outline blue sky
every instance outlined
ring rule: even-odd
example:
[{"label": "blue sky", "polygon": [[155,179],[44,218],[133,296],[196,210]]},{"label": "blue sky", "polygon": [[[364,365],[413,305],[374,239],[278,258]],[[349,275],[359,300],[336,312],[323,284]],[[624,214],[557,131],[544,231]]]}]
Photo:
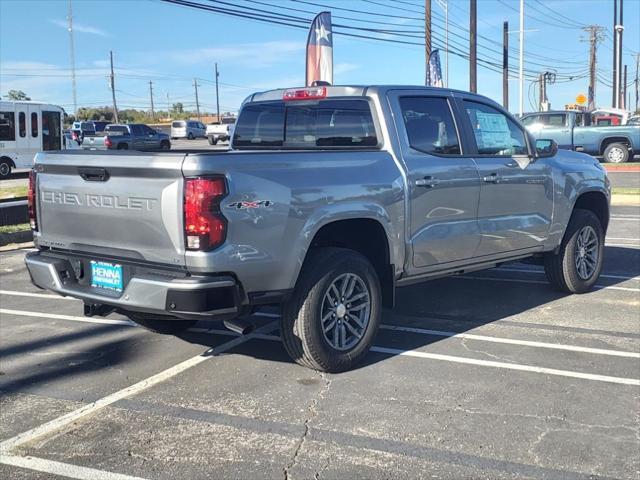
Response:
[{"label": "blue sky", "polygon": [[[167,95],[170,103],[181,101],[190,109],[195,102],[193,80],[198,77],[200,100],[204,110],[215,111],[215,98],[213,66],[217,60],[221,74],[220,104],[223,111],[236,110],[245,96],[254,90],[302,85],[304,81],[304,30],[196,10],[153,0],[73,0],[78,96],[78,106],[109,105],[111,96],[107,79],[109,49],[114,51],[119,108],[149,108],[149,81],[153,81],[156,109],[166,109]],[[33,98],[62,105],[69,111],[73,110],[69,64],[69,38],[66,28],[67,0],[0,0],[0,95],[11,89],[21,89]],[[548,97],[555,108],[573,102],[577,94],[587,92],[588,77],[570,81],[569,76],[582,76],[587,70],[588,44],[579,41],[587,35],[576,25],[597,23],[607,28],[607,37],[599,47],[599,77],[611,84],[612,54],[612,0],[526,0],[527,10],[525,45],[526,70],[556,69],[563,82],[548,86]],[[402,45],[335,35],[334,42],[335,83],[344,84],[422,84],[424,76],[424,49],[418,45]],[[332,10],[335,23],[417,32],[425,26],[420,20],[423,1],[363,0],[261,0],[261,4],[246,0],[225,0],[228,4],[308,17],[313,15],[285,9],[294,8],[311,12]],[[478,0],[479,58],[501,63],[502,21],[509,21],[511,31],[518,28],[518,0]],[[640,51],[640,0],[625,0],[624,62],[629,65],[628,78],[631,82],[635,74],[634,52]],[[450,40],[460,50],[468,47],[468,0],[449,0]],[[478,92],[502,101],[501,74],[478,67]],[[450,54],[450,87],[468,89],[468,61]],[[442,10],[434,0],[434,42],[443,44]],[[611,89],[599,80],[597,88],[597,104],[607,107],[611,101]],[[514,77],[510,82],[510,109],[515,112],[518,107],[518,80]],[[518,36],[510,34],[511,65],[517,70]],[[525,110],[530,110],[536,88],[527,81],[525,87]],[[358,20],[337,19],[338,15]],[[410,41],[419,42],[418,38],[405,37]]]}]

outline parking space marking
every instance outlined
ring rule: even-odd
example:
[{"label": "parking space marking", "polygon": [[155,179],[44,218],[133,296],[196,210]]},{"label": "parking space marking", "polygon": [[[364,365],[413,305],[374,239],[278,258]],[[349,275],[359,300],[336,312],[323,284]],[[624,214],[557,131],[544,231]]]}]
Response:
[{"label": "parking space marking", "polygon": [[96,412],[124,398],[134,395],[171,378],[205,361],[252,339],[256,338],[256,334],[263,334],[271,332],[277,328],[277,322],[272,322],[259,328],[253,333],[243,336],[239,336],[216,347],[211,348],[204,352],[123,389],[113,393],[39,426],[19,434],[0,443],[0,464],[3,460],[3,456],[18,446],[59,430],[81,418]]},{"label": "parking space marking", "polygon": [[30,292],[14,291],[4,290],[0,290],[0,295],[5,294],[3,295],[18,296],[40,298],[54,299],[71,300],[80,300],[72,297],[66,297],[59,295],[46,294],[40,293]]},{"label": "parking space marking", "polygon": [[379,328],[387,330],[396,331],[454,338],[464,338],[474,340],[496,343],[500,343],[562,350],[601,355],[606,355],[633,358],[640,358],[640,353],[625,351],[583,347],[571,345],[513,339],[464,333],[442,331],[392,325],[387,324],[382,324]]},{"label": "parking space marking", "polygon": [[[526,273],[545,274],[544,269],[526,268],[497,267],[493,270],[507,272]],[[640,276],[633,276],[633,277],[621,275],[607,274],[602,274],[598,277],[603,278],[607,278],[621,280],[640,280]]]},{"label": "parking space marking", "polygon": [[135,324],[128,320],[122,320],[102,318],[98,318],[82,317],[66,315],[47,313],[28,311],[8,309],[0,308],[0,314],[34,317],[41,317],[50,319],[67,320],[78,322],[89,323],[109,324],[114,325],[132,326]]},{"label": "parking space marking", "polygon": [[611,383],[636,386],[640,386],[640,379],[608,376],[604,375],[593,374],[526,365],[483,360],[439,354],[425,352],[413,350],[404,350],[384,347],[374,346],[371,351],[393,355],[414,357],[458,363],[489,367],[522,371],[545,374],[549,375],[574,378]]},{"label": "parking space marking", "polygon": [[29,456],[24,457],[13,455],[1,455],[0,462],[9,465],[50,474],[82,480],[146,480],[144,478],[121,474],[65,463]]},{"label": "parking space marking", "polygon": [[[507,278],[487,277],[481,276],[461,275],[459,276],[452,276],[452,278],[460,279],[473,280],[481,280],[498,281],[519,283],[536,284],[549,285],[549,282],[540,280],[531,280],[519,279]],[[614,286],[598,285],[594,285],[592,288],[600,290],[615,290],[633,292],[640,292],[640,288],[622,287]]]}]

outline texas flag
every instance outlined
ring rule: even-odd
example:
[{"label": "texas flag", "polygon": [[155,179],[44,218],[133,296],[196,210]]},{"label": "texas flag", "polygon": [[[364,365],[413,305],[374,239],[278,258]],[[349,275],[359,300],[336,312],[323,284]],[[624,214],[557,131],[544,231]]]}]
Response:
[{"label": "texas flag", "polygon": [[315,17],[311,25],[308,37],[307,47],[306,68],[306,85],[311,87],[314,81],[323,81],[333,85],[333,50],[332,31],[331,12],[322,12]]}]

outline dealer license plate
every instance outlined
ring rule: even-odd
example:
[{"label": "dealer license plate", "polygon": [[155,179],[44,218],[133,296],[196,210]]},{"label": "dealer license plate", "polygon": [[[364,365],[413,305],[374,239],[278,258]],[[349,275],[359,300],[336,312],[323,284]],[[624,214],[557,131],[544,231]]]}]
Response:
[{"label": "dealer license plate", "polygon": [[91,260],[91,286],[118,291],[119,292],[123,290],[123,270],[121,265]]}]

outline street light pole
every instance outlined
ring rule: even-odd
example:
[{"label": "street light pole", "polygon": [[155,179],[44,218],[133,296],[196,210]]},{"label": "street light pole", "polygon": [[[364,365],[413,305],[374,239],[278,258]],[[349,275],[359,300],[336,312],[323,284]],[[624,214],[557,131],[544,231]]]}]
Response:
[{"label": "street light pole", "polygon": [[524,112],[524,0],[520,0],[519,37],[519,113],[521,117]]}]

